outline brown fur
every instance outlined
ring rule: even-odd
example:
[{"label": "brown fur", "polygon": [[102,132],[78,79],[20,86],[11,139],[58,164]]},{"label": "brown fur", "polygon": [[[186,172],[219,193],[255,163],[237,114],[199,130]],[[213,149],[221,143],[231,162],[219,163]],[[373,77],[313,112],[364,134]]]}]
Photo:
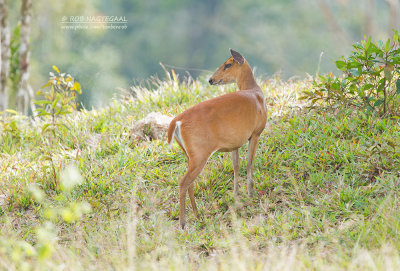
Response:
[{"label": "brown fur", "polygon": [[172,141],[177,121],[181,121],[180,131],[185,146],[188,159],[188,170],[179,184],[180,194],[180,224],[183,229],[185,225],[185,198],[188,191],[193,210],[198,217],[198,214],[193,192],[195,179],[201,171],[211,154],[217,151],[232,151],[234,166],[234,193],[238,193],[238,180],[239,160],[238,149],[249,140],[249,151],[247,168],[248,190],[249,195],[253,195],[252,166],[259,137],[265,127],[267,116],[263,94],[256,82],[249,64],[239,53],[231,50],[232,55],[214,74],[210,80],[210,84],[224,84],[237,82],[240,91],[223,95],[200,103],[184,111],[173,119],[168,130],[168,143]]},{"label": "brown fur", "polygon": [[171,144],[173,138],[173,134],[175,130],[176,120],[177,119],[173,119],[170,123],[168,129],[167,136],[168,134],[168,144]]}]

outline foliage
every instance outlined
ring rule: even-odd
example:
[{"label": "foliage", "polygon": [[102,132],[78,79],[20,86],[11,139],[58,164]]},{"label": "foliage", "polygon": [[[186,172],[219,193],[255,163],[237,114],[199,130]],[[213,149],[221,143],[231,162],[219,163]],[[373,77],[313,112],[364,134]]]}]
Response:
[{"label": "foliage", "polygon": [[19,63],[20,35],[20,24],[18,24],[14,29],[11,36],[10,43],[10,63],[9,78],[11,82],[11,88],[16,95],[16,91],[18,88],[19,79],[20,75],[19,73],[20,67],[19,68]]},{"label": "foliage", "polygon": [[74,79],[70,74],[60,73],[59,69],[54,65],[53,68],[57,73],[50,72],[50,77],[47,84],[44,85],[36,94],[44,99],[35,101],[35,103],[41,107],[36,110],[37,116],[50,116],[51,120],[50,124],[44,126],[43,131],[49,128],[53,130],[59,125],[56,121],[58,117],[72,112],[72,110],[76,110],[76,95],[82,93],[80,84],[76,81]]},{"label": "foliage", "polygon": [[[315,73],[318,57],[323,50],[326,57],[321,60],[321,71],[326,72],[333,69],[333,64],[328,59],[336,59],[350,45],[350,41],[360,39],[365,28],[372,28],[377,36],[384,38],[387,34],[387,26],[390,19],[388,7],[384,0],[378,0],[376,5],[365,5],[364,0],[342,1],[325,1],[330,9],[321,11],[322,2],[318,5],[309,1],[254,1],[238,0],[233,4],[229,0],[215,1],[178,0],[158,1],[128,0],[114,0],[112,5],[106,1],[89,1],[71,0],[62,2],[43,0],[37,0],[32,6],[31,47],[30,83],[35,90],[39,89],[47,77],[49,63],[58,63],[59,68],[75,75],[85,92],[79,96],[79,101],[88,108],[92,106],[106,106],[118,87],[128,89],[133,80],[144,80],[151,75],[157,74],[162,75],[159,62],[181,67],[178,71],[184,75],[187,70],[194,77],[206,73],[211,73],[229,53],[228,47],[235,48],[244,54],[251,64],[257,67],[257,73],[271,75],[277,72],[284,78]],[[128,28],[124,30],[66,30],[61,27],[61,20],[70,16],[125,16],[128,21]],[[20,12],[20,1],[9,1],[11,25],[16,25]],[[165,32],[165,25],[174,26]],[[331,14],[328,21],[323,14]]]},{"label": "foliage", "polygon": [[314,82],[314,89],[311,91],[306,91],[304,98],[311,100],[314,105],[318,101],[323,101],[332,106],[337,106],[342,105],[355,107],[369,114],[375,112],[382,116],[385,115],[398,115],[400,102],[400,37],[398,31],[394,31],[393,40],[389,39],[385,42],[379,41],[376,43],[371,42],[371,38],[366,38],[360,42],[353,45],[354,50],[350,56],[346,58],[343,57],[335,62],[338,69],[343,72],[343,76],[336,77],[332,73],[325,76],[320,76]]},{"label": "foliage", "polygon": [[[171,149],[165,140],[158,140],[130,143],[129,136],[130,125],[154,110],[172,116],[199,102],[235,90],[232,86],[210,87],[205,80],[176,80],[173,75],[171,80],[155,80],[149,83],[150,90],[135,86],[136,99],[129,96],[116,98],[108,107],[62,115],[58,120],[71,128],[58,131],[58,141],[48,145],[52,134],[42,133],[40,128],[47,120],[39,120],[33,123],[12,115],[7,122],[14,121],[20,135],[18,140],[4,133],[0,134],[0,219],[2,235],[0,242],[0,264],[7,270],[22,270],[16,265],[25,263],[29,269],[118,270],[264,270],[347,270],[385,270],[389,265],[398,270],[400,264],[399,211],[400,126],[398,120],[391,118],[379,119],[346,109],[333,113],[326,112],[322,114],[301,110],[305,105],[297,100],[298,96],[312,85],[308,81],[282,82],[272,79],[261,82],[269,110],[269,126],[261,136],[254,164],[255,198],[246,197],[245,160],[248,148],[241,149],[240,192],[236,199],[233,195],[233,172],[230,154],[214,153],[195,183],[195,194],[201,217],[198,221],[188,206],[188,228],[182,232],[178,227],[178,184],[187,167],[186,156],[175,143]],[[93,211],[85,215],[77,211],[74,205],[81,202],[89,203]],[[55,175],[60,184],[58,191],[50,188],[45,184]],[[42,158],[44,149],[53,155],[51,161]],[[68,184],[64,181],[67,175],[76,181]],[[39,257],[39,247],[43,247],[43,258]],[[45,235],[38,232],[37,228],[44,228]],[[48,216],[48,209],[55,211]]]}]

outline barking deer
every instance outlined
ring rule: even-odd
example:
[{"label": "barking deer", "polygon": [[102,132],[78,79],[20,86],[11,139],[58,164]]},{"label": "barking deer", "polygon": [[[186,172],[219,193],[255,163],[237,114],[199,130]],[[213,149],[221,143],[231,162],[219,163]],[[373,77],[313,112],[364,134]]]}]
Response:
[{"label": "barking deer", "polygon": [[240,91],[223,95],[200,103],[188,109],[177,116],[171,121],[168,130],[168,143],[171,144],[174,138],[187,156],[188,162],[188,168],[186,173],[179,184],[179,191],[180,225],[183,230],[186,222],[185,213],[185,203],[187,191],[194,212],[197,218],[198,214],[194,196],[194,182],[211,155],[216,151],[227,152],[232,152],[234,175],[234,194],[237,195],[240,163],[238,149],[249,140],[247,171],[247,188],[249,196],[253,196],[252,166],[259,137],[266,125],[267,115],[263,93],[254,78],[251,67],[243,56],[230,48],[231,57],[219,67],[209,80],[210,85],[228,84],[236,82]]}]

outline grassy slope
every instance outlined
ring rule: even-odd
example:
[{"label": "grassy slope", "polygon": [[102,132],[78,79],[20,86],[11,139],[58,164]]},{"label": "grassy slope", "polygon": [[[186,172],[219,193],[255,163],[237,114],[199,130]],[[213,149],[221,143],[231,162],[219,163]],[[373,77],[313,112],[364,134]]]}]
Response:
[{"label": "grassy slope", "polygon": [[[178,85],[172,80],[157,82],[154,92],[140,91],[137,99],[119,98],[103,109],[75,113],[61,120],[69,129],[57,129],[55,136],[41,133],[44,122],[31,122],[19,116],[4,120],[0,141],[0,200],[1,215],[0,268],[10,269],[33,268],[85,270],[90,269],[173,269],[267,270],[350,269],[382,269],[400,267],[399,212],[399,165],[400,127],[398,121],[368,118],[345,109],[335,112],[311,112],[302,109],[297,100],[302,89],[309,87],[307,82],[288,83],[271,80],[261,83],[266,95],[270,118],[269,126],[262,135],[256,157],[254,174],[256,197],[247,198],[245,183],[245,160],[247,148],[241,148],[241,183],[239,199],[233,199],[233,172],[230,155],[215,153],[196,182],[195,194],[202,219],[196,221],[188,205],[188,226],[185,233],[178,229],[178,181],[186,169],[186,159],[178,147],[169,148],[165,141],[136,142],[133,146],[129,141],[129,129],[134,122],[154,110],[169,115],[175,115],[192,105],[228,91],[233,91],[234,87],[210,87],[198,81]],[[46,225],[46,209],[61,208],[77,201],[90,202],[93,211],[77,222],[70,224],[55,220],[57,238],[36,234],[35,228]],[[70,163],[76,163],[85,181],[70,193],[61,192],[59,183],[61,171]],[[29,183],[37,183],[46,193],[45,205],[36,203],[26,189]],[[42,238],[51,240],[52,254],[40,255]],[[32,244],[37,249],[26,249],[27,244]]]}]

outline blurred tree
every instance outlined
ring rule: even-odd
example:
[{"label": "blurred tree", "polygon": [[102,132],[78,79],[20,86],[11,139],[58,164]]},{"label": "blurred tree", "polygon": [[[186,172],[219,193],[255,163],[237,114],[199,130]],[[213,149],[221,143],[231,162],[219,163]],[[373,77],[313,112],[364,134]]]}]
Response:
[{"label": "blurred tree", "polygon": [[375,0],[367,0],[364,9],[365,7],[365,15],[363,31],[367,36],[373,36],[374,34],[374,14],[375,4]]},{"label": "blurred tree", "polygon": [[336,37],[342,42],[349,43],[350,39],[346,32],[338,22],[331,9],[331,8],[326,1],[327,0],[319,0],[318,2],[323,15],[324,15],[326,21],[328,25],[332,32],[334,32]]},{"label": "blurred tree", "polygon": [[1,42],[0,51],[1,64],[0,65],[0,112],[8,108],[9,95],[8,94],[7,80],[9,68],[10,48],[10,32],[8,22],[8,0],[0,0],[0,25],[1,23],[0,32],[0,38]]},{"label": "blurred tree", "polygon": [[33,91],[29,83],[30,46],[30,32],[31,14],[32,4],[31,0],[22,0],[21,5],[20,33],[20,42],[19,55],[20,53],[19,70],[20,74],[18,90],[17,95],[17,110],[26,116],[28,114],[29,104],[31,104],[31,108],[34,113],[35,107],[32,100],[33,96]]},{"label": "blurred tree", "polygon": [[[194,78],[205,73],[200,70],[209,70],[210,74],[220,63],[221,59],[229,56],[229,46],[242,52],[253,66],[257,66],[257,75],[272,75],[278,72],[284,80],[294,75],[302,77],[308,74],[314,74],[320,65],[320,73],[337,70],[330,59],[335,59],[350,49],[352,43],[366,35],[374,35],[376,39],[384,39],[390,34],[387,30],[392,24],[395,5],[388,5],[387,0],[338,0],[334,1],[320,0],[238,0],[233,2],[226,0],[207,0],[203,1],[189,0],[118,0],[82,1],[78,0],[60,1],[36,0],[32,12],[31,39],[32,58],[30,63],[31,73],[30,83],[36,91],[46,82],[48,74],[53,64],[74,76],[82,85],[83,93],[79,100],[87,107],[105,105],[118,87],[126,88],[135,81],[145,79],[154,74],[164,74],[158,62],[175,66],[182,67],[181,73],[188,71]],[[126,30],[104,29],[71,30],[61,28],[62,19],[68,20],[71,16],[124,16],[128,21]],[[10,1],[10,21],[16,20],[15,9],[20,1]],[[326,53],[319,66],[318,61],[322,51]],[[10,92],[15,92],[10,83]]]},{"label": "blurred tree", "polygon": [[393,29],[397,29],[399,26],[399,20],[400,6],[400,2],[397,0],[386,0],[384,1],[388,4],[390,12],[389,13],[389,18],[388,31],[390,34]]},{"label": "blurred tree", "polygon": [[[90,0],[84,1],[77,0],[61,1],[55,1],[37,0],[33,8],[34,19],[32,23],[32,74],[36,75],[30,80],[35,90],[45,82],[52,65],[56,65],[62,70],[71,74],[82,86],[82,93],[79,97],[79,101],[89,108],[93,105],[106,105],[117,87],[128,87],[127,79],[119,71],[120,60],[125,58],[120,48],[126,46],[123,42],[128,42],[128,39],[118,39],[117,32],[122,30],[91,29],[85,30],[63,29],[60,22],[64,19],[69,21],[71,16],[90,16],[111,15],[116,13],[101,13],[94,5],[94,1]],[[104,37],[109,31],[111,40],[105,42]],[[107,1],[112,6],[119,4]]]}]

